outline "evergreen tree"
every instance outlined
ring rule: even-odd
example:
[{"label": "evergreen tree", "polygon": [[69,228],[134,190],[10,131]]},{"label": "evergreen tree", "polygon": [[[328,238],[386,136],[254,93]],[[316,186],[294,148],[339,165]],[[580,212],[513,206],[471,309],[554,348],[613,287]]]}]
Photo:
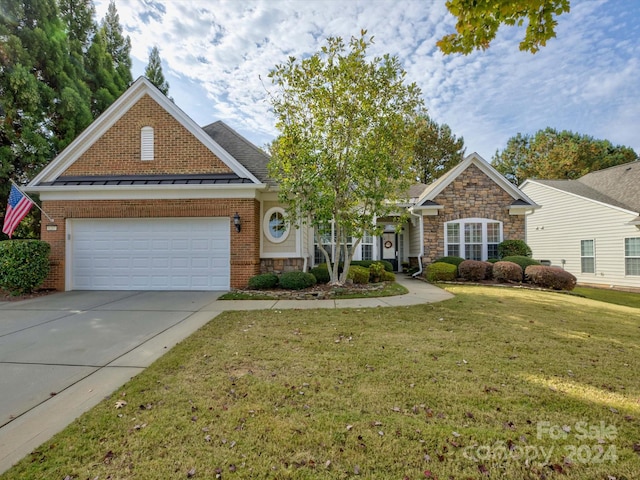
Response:
[{"label": "evergreen tree", "polygon": [[166,96],[168,95],[169,87],[169,83],[165,79],[162,69],[161,60],[158,47],[154,46],[151,51],[149,57],[149,62],[145,71],[145,76]]},{"label": "evergreen tree", "polygon": [[92,0],[59,0],[59,5],[61,17],[66,29],[72,54],[78,55],[81,59],[90,47],[91,41],[97,30],[97,26],[94,19],[95,15],[95,7]]},{"label": "evergreen tree", "polygon": [[100,33],[103,37],[106,48],[112,59],[114,68],[117,74],[115,80],[120,91],[126,90],[132,81],[131,69],[132,63],[130,55],[131,49],[131,42],[129,36],[124,37],[122,28],[119,22],[119,15],[116,8],[114,0],[110,0],[107,12],[102,22]]},{"label": "evergreen tree", "polygon": [[123,91],[118,82],[118,75],[114,67],[114,63],[111,55],[107,52],[103,34],[99,32],[94,37],[86,56],[87,82],[92,92],[91,101],[91,110],[94,117],[98,116],[112,104]]}]

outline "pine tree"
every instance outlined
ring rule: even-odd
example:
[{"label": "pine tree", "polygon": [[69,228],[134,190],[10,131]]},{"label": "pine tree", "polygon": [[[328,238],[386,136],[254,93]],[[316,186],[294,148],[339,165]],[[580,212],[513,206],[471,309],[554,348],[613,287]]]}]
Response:
[{"label": "pine tree", "polygon": [[94,19],[95,15],[95,7],[92,0],[59,0],[59,5],[61,17],[66,29],[69,40],[71,53],[77,55],[82,58],[91,45],[91,41],[97,30],[97,26]]},{"label": "pine tree", "polygon": [[145,75],[164,95],[168,96],[169,84],[165,79],[162,70],[161,60],[158,47],[154,46],[151,51],[149,57],[149,62],[145,71]]},{"label": "pine tree", "polygon": [[110,0],[107,12],[103,20],[99,34],[103,35],[106,50],[111,56],[116,74],[116,84],[121,91],[126,90],[132,81],[131,69],[132,63],[130,55],[131,49],[131,42],[129,36],[124,37],[122,28],[119,22],[119,15],[116,8],[114,0]]},{"label": "pine tree", "polygon": [[414,148],[414,167],[421,182],[427,184],[432,182],[452,168],[462,160],[465,150],[463,137],[456,138],[447,124],[439,124],[426,115],[421,115],[416,122],[417,139]]}]

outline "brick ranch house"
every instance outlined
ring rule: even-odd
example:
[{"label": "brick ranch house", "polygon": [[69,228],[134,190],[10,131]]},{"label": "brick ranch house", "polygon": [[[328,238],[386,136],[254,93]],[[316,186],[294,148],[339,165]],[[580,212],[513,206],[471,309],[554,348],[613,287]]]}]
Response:
[{"label": "brick ranch house", "polygon": [[[142,76],[34,179],[25,190],[39,194],[43,208],[54,220],[42,219],[41,239],[51,244],[51,271],[45,285],[59,290],[225,290],[244,287],[251,276],[266,271],[303,270],[323,261],[316,242],[332,245],[332,225],[317,233],[307,228],[294,228],[283,220],[284,209],[277,196],[277,185],[267,176],[268,155],[220,121],[202,128]],[[538,206],[475,153],[432,184],[412,186],[406,202],[398,207],[410,209],[411,220],[397,229],[395,217],[378,218],[385,231],[380,237],[366,236],[357,250],[354,259],[387,259],[400,269],[403,262],[421,266],[444,254],[476,259],[495,257],[497,244],[504,239],[525,238],[525,215]]]}]

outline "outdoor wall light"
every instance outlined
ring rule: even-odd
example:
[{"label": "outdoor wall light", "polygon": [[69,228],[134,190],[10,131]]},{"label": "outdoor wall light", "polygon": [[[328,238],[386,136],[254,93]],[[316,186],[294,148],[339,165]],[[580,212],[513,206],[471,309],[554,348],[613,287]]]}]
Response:
[{"label": "outdoor wall light", "polygon": [[239,212],[236,212],[233,217],[233,222],[237,232],[240,232],[241,230],[241,219],[238,213]]}]

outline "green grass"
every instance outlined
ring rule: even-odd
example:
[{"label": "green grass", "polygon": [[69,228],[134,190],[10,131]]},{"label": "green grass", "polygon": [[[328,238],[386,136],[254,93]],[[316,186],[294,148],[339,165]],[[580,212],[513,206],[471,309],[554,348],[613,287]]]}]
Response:
[{"label": "green grass", "polygon": [[576,287],[573,292],[584,297],[591,299],[614,304],[627,306],[636,308],[640,308],[640,293],[635,293],[609,289],[586,287]]},{"label": "green grass", "polygon": [[[296,311],[230,312],[222,314],[2,476],[1,479],[175,479],[192,478],[285,479],[495,479],[634,479],[640,469],[640,316],[636,309],[550,292],[452,285],[446,288],[457,296],[445,302],[411,307]],[[114,408],[120,400],[128,402],[122,409]]]}]

